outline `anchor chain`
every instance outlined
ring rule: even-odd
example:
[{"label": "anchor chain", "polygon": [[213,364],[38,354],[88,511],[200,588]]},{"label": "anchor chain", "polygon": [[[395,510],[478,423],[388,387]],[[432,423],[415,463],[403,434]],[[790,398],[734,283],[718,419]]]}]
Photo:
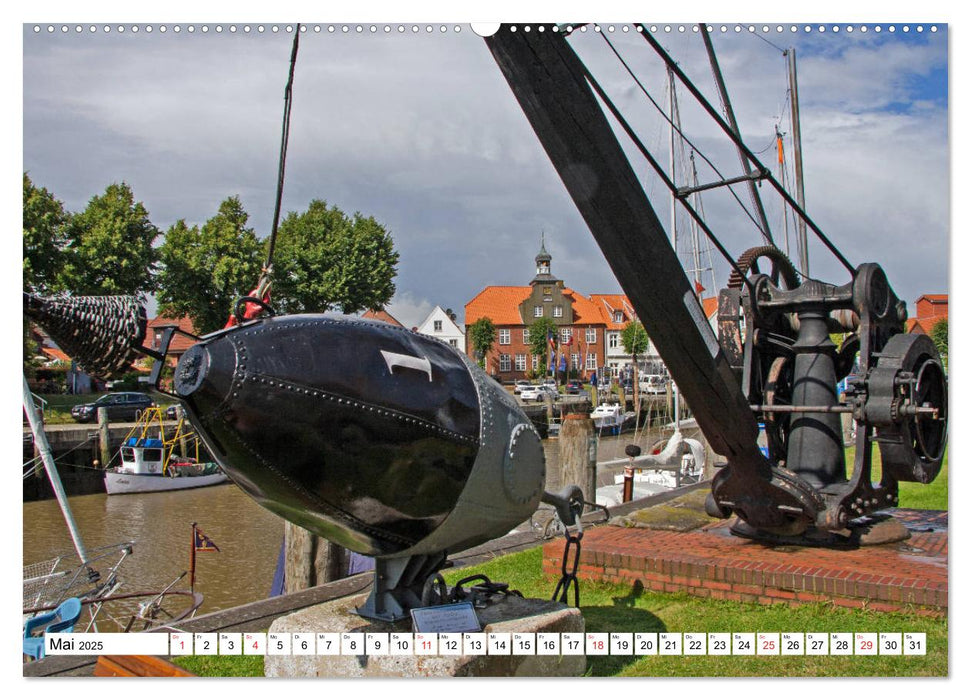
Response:
[{"label": "anchor chain", "polygon": [[[572,584],[574,595],[574,607],[579,608],[579,582],[576,575],[580,559],[581,549],[581,542],[583,535],[582,526],[577,518],[578,529],[575,535],[571,534],[569,530],[564,531],[565,545],[561,565],[561,578],[556,587],[551,599],[566,604],[568,600],[568,594]],[[572,562],[570,562],[570,555],[571,549],[575,544],[575,550]]]}]

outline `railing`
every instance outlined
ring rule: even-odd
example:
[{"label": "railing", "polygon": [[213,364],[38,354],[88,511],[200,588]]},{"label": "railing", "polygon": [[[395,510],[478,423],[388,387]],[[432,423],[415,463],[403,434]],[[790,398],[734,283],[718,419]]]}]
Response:
[{"label": "railing", "polygon": [[39,406],[40,410],[42,414],[46,414],[48,401],[37,395],[31,392],[35,405]]}]

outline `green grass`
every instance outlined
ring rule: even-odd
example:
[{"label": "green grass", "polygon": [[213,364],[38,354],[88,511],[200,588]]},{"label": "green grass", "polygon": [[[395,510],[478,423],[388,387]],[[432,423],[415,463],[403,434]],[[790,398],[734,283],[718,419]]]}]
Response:
[{"label": "green grass", "polygon": [[[587,676],[602,677],[943,677],[948,675],[948,621],[911,612],[889,613],[841,608],[819,602],[794,608],[782,604],[769,606],[755,604],[702,599],[683,594],[662,594],[630,586],[580,581],[580,601],[587,632],[799,632],[922,632],[927,634],[927,656],[629,656],[587,656]],[[450,585],[471,573],[484,574],[494,581],[507,582],[528,597],[549,599],[556,583],[542,575],[542,547],[504,556],[476,567],[447,571],[445,577]],[[173,656],[172,662],[202,677],[258,677],[264,674],[263,656]]]},{"label": "green grass", "polygon": [[172,657],[171,662],[199,676],[212,677],[264,677],[264,656],[201,656],[186,656]]},{"label": "green grass", "polygon": [[[662,594],[623,586],[580,581],[580,600],[587,632],[926,632],[928,655],[907,657],[805,656],[782,657],[700,656],[587,657],[589,676],[762,676],[769,677],[792,676],[947,676],[947,621],[911,613],[883,613],[866,610],[852,610],[820,603],[794,608],[781,604],[771,606],[696,598],[685,594]],[[448,573],[445,579],[452,583],[471,572],[483,573],[494,581],[505,581],[528,597],[549,598],[556,584],[542,575],[542,549],[534,549],[502,557],[484,565]]]},{"label": "green grass", "polygon": [[[906,508],[930,510],[948,510],[948,452],[946,448],[941,469],[936,479],[928,485],[914,482],[899,482],[899,507]],[[873,449],[871,480],[874,484],[880,482],[882,471],[882,465],[879,449]],[[846,460],[848,473],[852,472],[855,448],[851,447],[846,449]]]}]

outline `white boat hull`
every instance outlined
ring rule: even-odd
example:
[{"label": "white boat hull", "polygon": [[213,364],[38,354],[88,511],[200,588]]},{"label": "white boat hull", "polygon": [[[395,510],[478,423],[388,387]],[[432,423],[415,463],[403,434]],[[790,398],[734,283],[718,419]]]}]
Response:
[{"label": "white boat hull", "polygon": [[215,485],[227,481],[228,477],[223,473],[198,476],[182,476],[172,477],[157,475],[135,474],[112,472],[106,472],[105,477],[105,487],[108,495],[168,491],[195,488]]}]

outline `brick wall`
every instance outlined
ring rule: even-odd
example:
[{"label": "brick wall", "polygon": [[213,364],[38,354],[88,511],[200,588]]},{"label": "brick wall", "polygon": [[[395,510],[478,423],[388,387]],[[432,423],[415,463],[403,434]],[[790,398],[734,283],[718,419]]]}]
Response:
[{"label": "brick wall", "polygon": [[[947,531],[914,533],[905,543],[853,549],[803,548],[779,548],[729,535],[725,523],[686,533],[631,528],[601,527],[586,531],[582,544],[578,578],[632,585],[638,580],[645,589],[666,592],[684,592],[700,597],[768,604],[783,603],[793,605],[824,601],[843,607],[890,611],[906,609],[933,615],[946,614],[948,606],[947,563]],[[560,575],[563,542],[554,540],[544,546],[544,572],[553,578]]]}]

